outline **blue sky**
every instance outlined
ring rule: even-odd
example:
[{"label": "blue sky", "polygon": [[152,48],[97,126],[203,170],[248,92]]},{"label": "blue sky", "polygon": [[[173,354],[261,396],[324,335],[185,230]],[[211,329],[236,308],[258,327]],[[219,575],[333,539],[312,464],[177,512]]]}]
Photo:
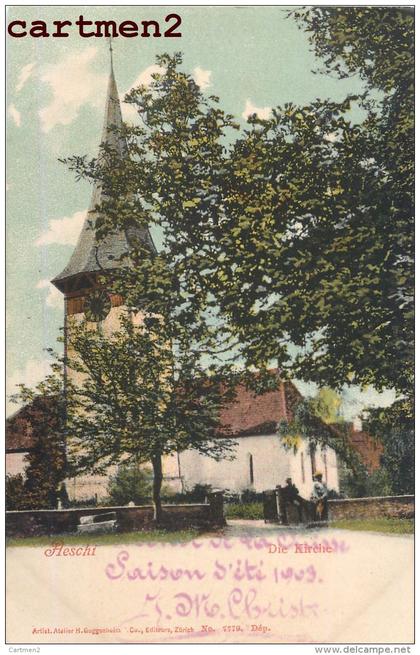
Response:
[{"label": "blue sky", "polygon": [[[7,253],[7,392],[11,392],[16,383],[35,384],[48,370],[48,359],[43,349],[54,346],[63,320],[63,297],[49,282],[67,263],[81,227],[90,196],[89,183],[75,181],[73,176],[58,159],[75,154],[95,156],[100,141],[109,65],[109,53],[105,40],[80,38],[73,24],[68,38],[7,38],[7,175]],[[288,102],[307,103],[317,98],[331,97],[338,100],[361,88],[360,79],[339,80],[312,72],[319,66],[310,50],[306,35],[299,30],[285,7],[206,7],[32,6],[15,6],[8,9],[7,20],[43,20],[50,25],[53,20],[76,20],[81,12],[87,20],[159,20],[163,26],[166,14],[176,11],[182,18],[182,38],[117,38],[114,42],[114,67],[120,96],[141,82],[147,83],[154,69],[156,55],[165,52],[183,51],[185,70],[191,72],[204,91],[220,96],[222,107],[245,126],[247,113],[267,115],[272,107]],[[376,392],[347,389],[345,406],[347,418],[359,413],[364,404],[389,403],[393,394],[387,393],[381,398]],[[313,394],[314,388],[304,384],[302,390]],[[125,120],[136,119],[126,108]]]}]

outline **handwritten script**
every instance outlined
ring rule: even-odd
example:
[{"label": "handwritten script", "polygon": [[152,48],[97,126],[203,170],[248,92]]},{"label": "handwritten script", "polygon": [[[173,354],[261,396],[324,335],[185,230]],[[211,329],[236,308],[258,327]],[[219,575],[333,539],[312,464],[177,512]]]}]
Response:
[{"label": "handwritten script", "polygon": [[146,636],[160,638],[164,635],[170,640],[181,633],[184,639],[219,634],[226,638],[227,633],[237,633],[266,635],[295,624],[298,629],[308,630],[312,621],[322,617],[328,611],[320,593],[330,564],[331,556],[346,554],[349,548],[345,541],[316,537],[305,541],[292,534],[284,534],[271,539],[231,538],[202,539],[180,544],[140,543],[131,547],[119,547],[104,568],[105,578],[117,589],[124,587],[133,599],[133,612],[128,616],[121,616],[119,626],[127,635],[127,641],[140,641]]}]

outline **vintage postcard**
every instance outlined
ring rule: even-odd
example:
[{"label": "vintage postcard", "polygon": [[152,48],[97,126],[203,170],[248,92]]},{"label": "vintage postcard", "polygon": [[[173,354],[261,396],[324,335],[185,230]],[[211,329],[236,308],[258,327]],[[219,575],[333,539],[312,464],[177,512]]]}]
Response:
[{"label": "vintage postcard", "polygon": [[414,640],[414,364],[413,360],[414,212],[414,10],[411,5],[217,6],[10,5],[6,10],[7,407],[6,426],[6,643],[36,649],[41,645],[111,644],[119,649],[135,644],[214,644],[343,645],[393,645],[389,652],[409,653]]}]

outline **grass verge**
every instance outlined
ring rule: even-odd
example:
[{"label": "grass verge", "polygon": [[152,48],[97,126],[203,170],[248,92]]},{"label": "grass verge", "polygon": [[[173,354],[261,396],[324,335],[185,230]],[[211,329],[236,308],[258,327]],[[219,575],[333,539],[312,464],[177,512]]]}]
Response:
[{"label": "grass verge", "polygon": [[261,502],[252,502],[250,503],[226,503],[224,506],[224,514],[226,519],[246,519],[255,520],[264,518],[263,513],[263,506]]},{"label": "grass verge", "polygon": [[386,533],[401,534],[410,534],[414,532],[414,519],[393,519],[379,518],[377,519],[368,519],[340,520],[331,522],[329,527],[359,531],[370,531]]},{"label": "grass verge", "polygon": [[74,544],[87,545],[113,545],[137,543],[142,543],[146,542],[151,543],[157,542],[161,543],[165,542],[172,543],[184,543],[201,536],[198,530],[190,529],[174,531],[157,530],[141,532],[117,533],[98,535],[81,535],[67,534],[47,536],[40,536],[20,538],[12,538],[6,539],[6,547],[26,547],[49,546],[53,543],[59,543],[63,542],[66,546]]}]

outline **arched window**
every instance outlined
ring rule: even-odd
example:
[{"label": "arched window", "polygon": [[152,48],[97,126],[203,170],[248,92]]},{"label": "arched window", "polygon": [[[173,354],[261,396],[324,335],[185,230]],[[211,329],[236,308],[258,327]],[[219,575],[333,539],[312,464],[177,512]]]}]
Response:
[{"label": "arched window", "polygon": [[309,449],[311,464],[311,472],[313,477],[317,469],[316,464],[316,459],[315,455],[316,449],[316,445],[312,443],[309,445]]},{"label": "arched window", "polygon": [[249,484],[252,485],[254,484],[254,470],[253,455],[249,453],[248,454],[248,466],[249,480]]},{"label": "arched window", "polygon": [[322,459],[323,459],[325,475],[325,483],[328,484],[328,477],[327,458],[327,454],[326,450],[323,450]]},{"label": "arched window", "polygon": [[301,461],[301,467],[302,483],[305,483],[305,469],[304,454],[302,451],[300,455]]}]

